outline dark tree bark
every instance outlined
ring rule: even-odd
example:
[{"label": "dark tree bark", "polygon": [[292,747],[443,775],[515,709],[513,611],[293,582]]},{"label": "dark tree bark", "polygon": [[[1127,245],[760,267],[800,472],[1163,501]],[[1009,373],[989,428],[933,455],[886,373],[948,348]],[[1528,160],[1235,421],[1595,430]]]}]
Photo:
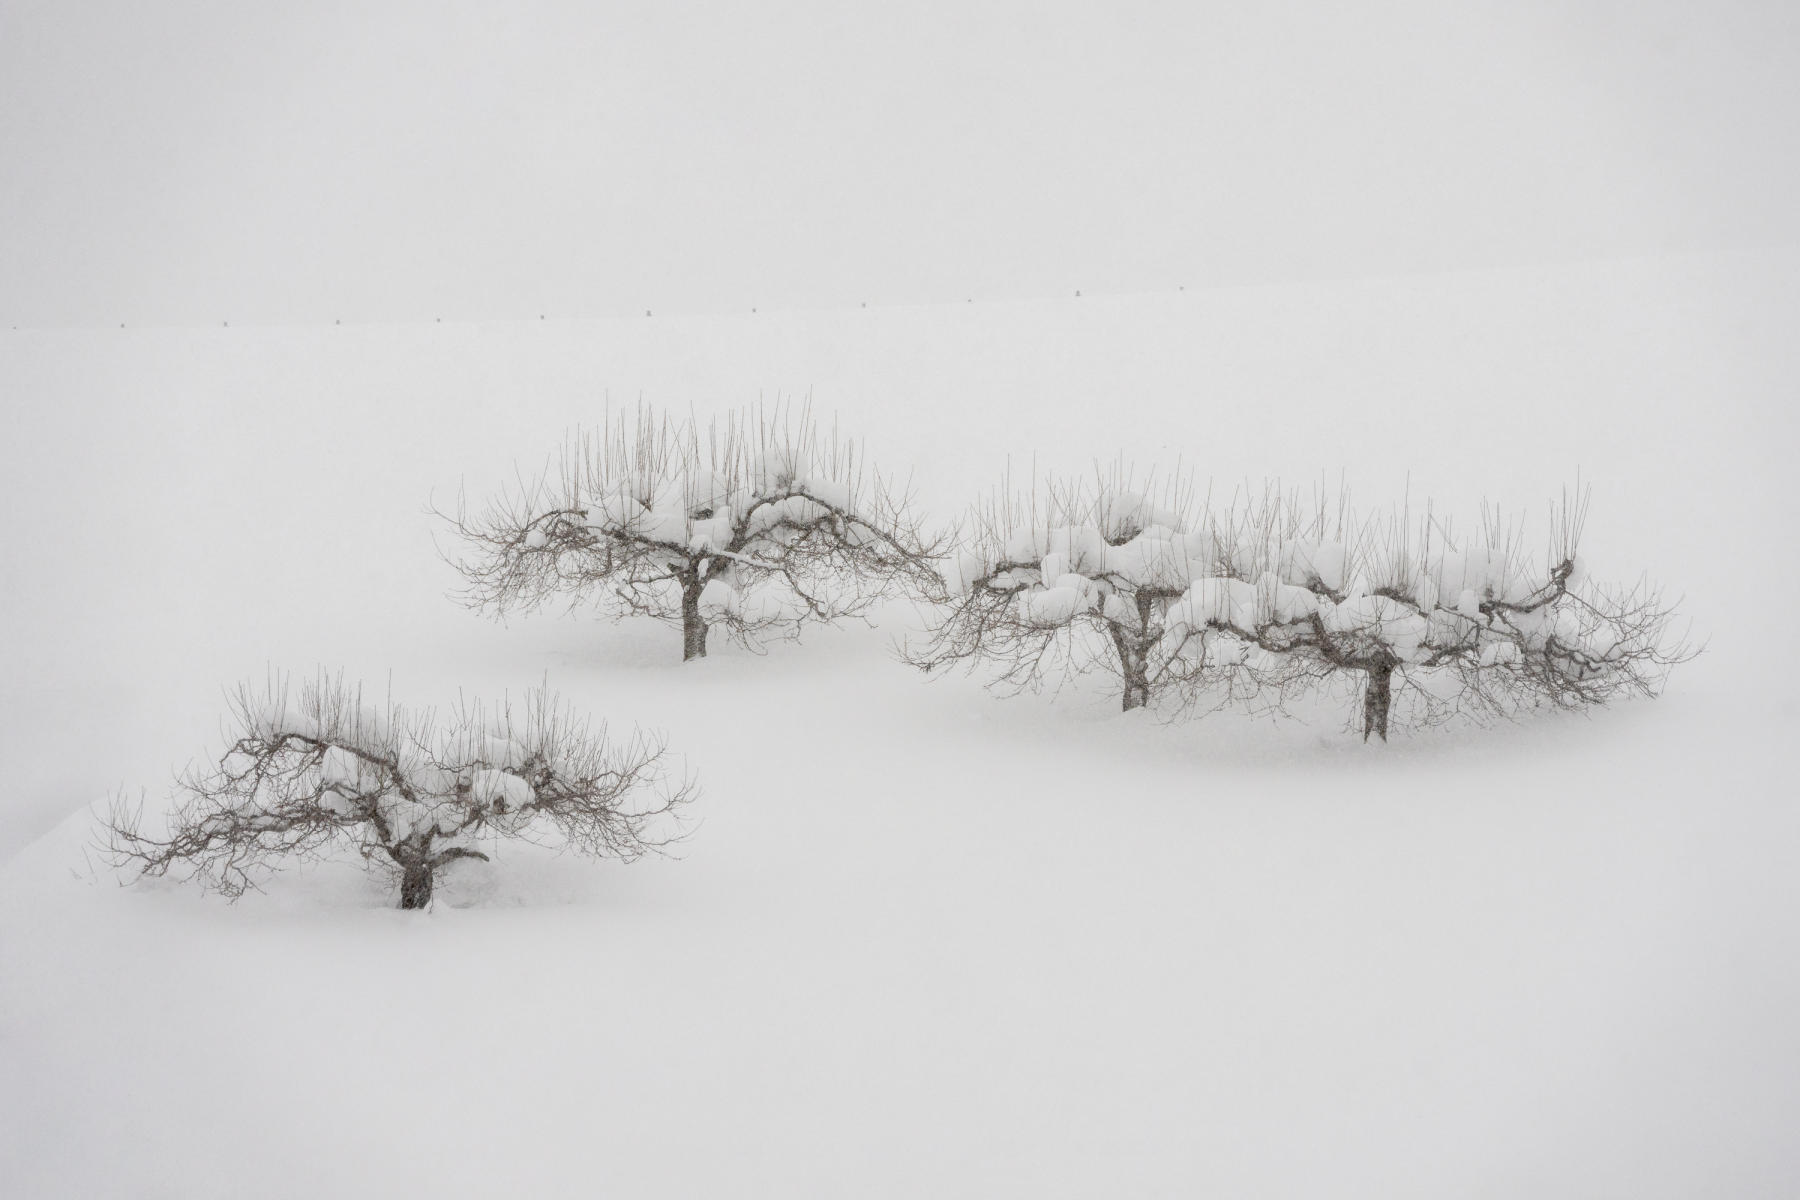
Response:
[{"label": "dark tree bark", "polygon": [[1149,686],[1145,677],[1142,661],[1131,664],[1135,672],[1127,678],[1123,698],[1122,710],[1128,712],[1146,706],[1149,700]]},{"label": "dark tree bark", "polygon": [[1129,712],[1147,705],[1150,691],[1146,655],[1141,645],[1127,632],[1112,622],[1108,622],[1108,629],[1119,657],[1124,684],[1123,711]]},{"label": "dark tree bark", "polygon": [[1150,690],[1144,653],[1134,647],[1128,647],[1124,658],[1125,672],[1125,685],[1123,699],[1123,711],[1129,712],[1148,705]]},{"label": "dark tree bark", "polygon": [[[156,878],[177,869],[232,898],[255,886],[254,877],[289,855],[304,863],[331,855],[333,843],[347,843],[398,886],[400,909],[418,911],[432,907],[437,873],[465,859],[487,862],[483,840],[527,839],[554,828],[568,849],[590,857],[632,860],[678,840],[684,831],[661,824],[694,794],[691,782],[666,783],[661,740],[635,732],[628,742],[610,742],[546,690],[533,690],[520,702],[495,709],[464,702],[447,721],[389,704],[370,706],[340,679],[322,675],[293,695],[285,679],[275,679],[262,691],[241,687],[231,701],[238,733],[214,765],[191,767],[178,778],[173,810],[160,837],[140,833],[139,810],[116,800],[102,845],[117,866]],[[625,796],[654,788],[658,801],[624,804]]]},{"label": "dark tree bark", "polygon": [[1372,732],[1378,734],[1383,743],[1387,740],[1391,695],[1392,664],[1368,668],[1364,702],[1364,714],[1365,720],[1363,741],[1367,741]]},{"label": "dark tree bark", "polygon": [[429,906],[433,891],[433,868],[427,863],[404,863],[400,907],[404,910],[422,909]]},{"label": "dark tree bark", "polygon": [[706,656],[707,624],[700,614],[699,601],[702,586],[696,573],[694,579],[684,583],[682,597],[683,639],[683,660],[687,661]]}]

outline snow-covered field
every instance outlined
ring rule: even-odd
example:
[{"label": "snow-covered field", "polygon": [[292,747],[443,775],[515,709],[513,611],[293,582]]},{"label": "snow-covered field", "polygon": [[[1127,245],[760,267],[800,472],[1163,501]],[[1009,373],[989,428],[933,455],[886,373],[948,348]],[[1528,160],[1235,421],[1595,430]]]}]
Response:
[{"label": "snow-covered field", "polygon": [[[466,1195],[781,1196],[1783,1197],[1800,1185],[1800,819],[1791,767],[1795,504],[1788,470],[1800,384],[1800,255],[1741,254],[1388,280],[1038,302],[583,322],[0,333],[0,386],[8,400],[0,734],[0,1191],[9,1197]],[[488,492],[612,399],[712,410],[806,392],[946,517],[1013,469],[1082,470],[1097,457],[1189,467],[1220,484],[1344,477],[1365,505],[1408,496],[1471,515],[1483,497],[1535,513],[1579,472],[1595,489],[1585,549],[1594,576],[1662,581],[1709,646],[1658,702],[1361,744],[1336,708],[1293,723],[1124,717],[1101,683],[1000,700],[964,676],[928,681],[891,660],[907,609],[758,657],[727,649],[683,667],[675,631],[557,616],[492,626],[451,605],[425,505]],[[123,889],[85,852],[93,806],[121,787],[161,797],[172,769],[217,749],[225,686],[321,664],[420,704],[520,692],[544,680],[599,718],[662,729],[705,789],[680,859],[600,865],[524,847],[450,869],[433,912],[410,915],[348,865],[284,874],[234,906],[175,885]]]}]

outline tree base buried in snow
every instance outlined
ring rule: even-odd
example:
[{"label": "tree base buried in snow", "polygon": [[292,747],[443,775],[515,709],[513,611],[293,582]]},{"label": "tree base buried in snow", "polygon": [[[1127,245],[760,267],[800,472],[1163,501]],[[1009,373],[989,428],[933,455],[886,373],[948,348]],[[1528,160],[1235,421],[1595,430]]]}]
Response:
[{"label": "tree base buried in snow", "polygon": [[446,715],[364,704],[361,693],[323,675],[293,691],[283,679],[237,690],[230,705],[236,740],[214,764],[190,769],[177,780],[175,802],[160,833],[145,831],[142,808],[116,801],[102,829],[102,847],[116,867],[142,877],[178,873],[234,898],[285,861],[317,857],[337,846],[353,846],[372,867],[394,875],[404,909],[429,907],[439,874],[462,859],[488,860],[486,848],[508,839],[555,837],[575,853],[629,861],[664,849],[683,835],[679,810],[696,795],[692,782],[668,776],[663,742],[636,732],[620,743],[574,716],[548,691],[529,692],[519,705],[464,705]]},{"label": "tree base buried in snow", "polygon": [[1481,721],[1542,705],[1578,708],[1659,692],[1669,669],[1694,653],[1668,636],[1673,611],[1648,584],[1616,590],[1583,580],[1577,550],[1587,502],[1566,497],[1552,509],[1548,552],[1528,555],[1516,528],[1486,511],[1473,538],[1459,538],[1427,509],[1416,525],[1405,511],[1358,519],[1342,496],[1302,498],[1272,487],[1216,509],[1196,501],[1193,486],[1177,480],[1153,495],[1133,488],[1129,473],[1117,466],[1087,480],[1053,480],[1020,492],[1006,484],[973,511],[949,587],[924,640],[902,648],[905,661],[929,671],[960,663],[987,665],[1001,690],[1036,689],[1053,672],[1099,671],[1117,678],[1125,711],[1158,705],[1177,713],[1237,708],[1279,710],[1298,694],[1350,680],[1361,694],[1361,737],[1387,739],[1392,721],[1421,727],[1462,715]]},{"label": "tree base buried in snow", "polygon": [[459,552],[449,559],[466,581],[458,599],[474,609],[495,614],[535,609],[555,600],[593,601],[617,617],[643,616],[681,628],[683,660],[705,657],[711,630],[752,648],[797,636],[805,624],[859,617],[878,601],[896,594],[938,596],[943,538],[928,536],[909,510],[908,499],[869,468],[859,447],[817,427],[809,411],[776,408],[739,413],[703,429],[691,420],[676,422],[641,406],[635,414],[609,413],[598,430],[572,433],[557,464],[474,514],[461,502],[455,513],[439,513],[455,534]]}]

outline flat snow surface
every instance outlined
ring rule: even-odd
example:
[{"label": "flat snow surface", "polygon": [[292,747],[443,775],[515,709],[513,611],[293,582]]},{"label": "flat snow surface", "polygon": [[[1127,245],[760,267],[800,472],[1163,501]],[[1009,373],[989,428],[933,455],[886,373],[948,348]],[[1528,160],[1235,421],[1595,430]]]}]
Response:
[{"label": "flat snow surface", "polygon": [[[1791,406],[1800,380],[1800,257],[1748,255],[1180,295],[612,322],[0,334],[0,385],[8,399],[0,864],[0,1190],[8,1196],[763,1196],[1778,1197],[1800,1178],[1800,824],[1792,775],[1795,568]],[[480,498],[611,401],[714,409],[807,391],[944,516],[1013,472],[1080,470],[1116,450],[1141,467],[1182,461],[1216,483],[1345,476],[1360,503],[1426,498],[1471,522],[1482,497],[1535,514],[1579,471],[1595,487],[1585,557],[1596,578],[1661,580],[1711,645],[1658,702],[1360,744],[1346,697],[1293,723],[1124,717],[1098,679],[1008,700],[961,676],[926,682],[887,655],[913,614],[683,666],[674,630],[553,615],[494,626],[451,606],[424,505]],[[410,915],[350,863],[286,873],[234,906],[176,885],[122,887],[84,852],[95,805],[120,786],[159,801],[174,767],[217,750],[225,686],[322,665],[415,704],[520,693],[544,680],[599,718],[662,729],[705,788],[680,859],[600,865],[521,845],[449,869],[432,912]]]}]

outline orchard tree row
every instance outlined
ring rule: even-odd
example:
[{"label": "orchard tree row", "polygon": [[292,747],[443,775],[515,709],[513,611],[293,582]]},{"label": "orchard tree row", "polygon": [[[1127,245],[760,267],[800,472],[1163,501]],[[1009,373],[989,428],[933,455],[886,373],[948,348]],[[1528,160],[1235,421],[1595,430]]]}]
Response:
[{"label": "orchard tree row", "polygon": [[[570,438],[548,470],[473,514],[463,503],[450,515],[465,603],[496,615],[561,602],[663,621],[681,630],[683,659],[703,658],[713,632],[753,648],[797,636],[807,624],[863,617],[884,598],[910,597],[925,610],[925,634],[901,646],[901,659],[928,672],[961,664],[984,670],[999,690],[1036,689],[1051,675],[1102,671],[1115,680],[1124,710],[1278,709],[1311,689],[1334,689],[1357,698],[1363,739],[1387,739],[1392,721],[1427,725],[1462,712],[1480,721],[1545,704],[1574,709],[1659,691],[1669,668],[1691,652],[1668,638],[1671,610],[1648,584],[1614,589],[1585,579],[1578,551],[1586,502],[1564,496],[1538,549],[1491,512],[1465,538],[1429,511],[1356,517],[1346,501],[1270,490],[1219,506],[1201,501],[1183,481],[1136,489],[1124,464],[1086,478],[1003,485],[955,526],[932,531],[855,445],[817,427],[807,410],[754,412],[703,428],[640,410]],[[660,738],[607,739],[543,690],[493,710],[469,704],[446,716],[366,703],[357,689],[324,675],[294,690],[281,678],[232,699],[233,743],[214,763],[178,778],[174,811],[148,829],[140,808],[118,803],[104,825],[103,847],[118,865],[152,877],[178,870],[232,896],[255,885],[257,874],[346,845],[391,874],[403,909],[429,906],[439,872],[501,839],[544,837],[589,856],[631,860],[676,840],[694,784],[667,771]]]},{"label": "orchard tree row", "polygon": [[1616,589],[1585,579],[1578,553],[1586,500],[1566,497],[1554,508],[1546,545],[1534,546],[1492,511],[1464,537],[1428,509],[1416,521],[1398,510],[1359,518],[1344,499],[1269,490],[1219,506],[1201,502],[1185,481],[1137,489],[1123,463],[1085,478],[1005,484],[954,526],[929,531],[902,490],[870,466],[860,447],[818,427],[808,411],[754,411],[705,428],[640,409],[570,438],[552,467],[474,513],[463,503],[445,516],[455,532],[463,602],[495,616],[561,602],[657,619],[681,628],[684,659],[703,657],[713,630],[751,648],[798,635],[805,624],[861,617],[880,600],[907,595],[925,607],[927,634],[901,648],[903,660],[928,672],[960,663],[983,668],[1001,690],[1035,689],[1051,673],[1100,670],[1116,678],[1123,708],[1194,712],[1230,706],[1277,708],[1317,687],[1355,693],[1364,737],[1386,738],[1397,711],[1410,724],[1429,724],[1459,712],[1481,720],[1544,704],[1576,708],[1659,691],[1668,669],[1688,652],[1669,641],[1670,608],[1649,584]]}]

